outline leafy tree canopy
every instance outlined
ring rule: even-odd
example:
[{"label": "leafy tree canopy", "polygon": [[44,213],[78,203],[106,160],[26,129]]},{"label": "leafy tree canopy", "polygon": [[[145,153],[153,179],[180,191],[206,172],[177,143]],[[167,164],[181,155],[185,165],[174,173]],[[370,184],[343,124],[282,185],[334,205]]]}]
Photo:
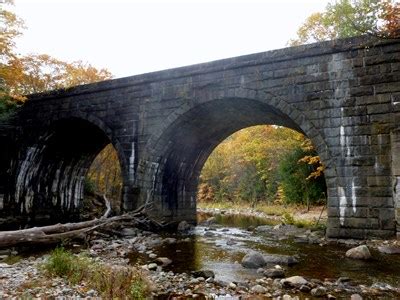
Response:
[{"label": "leafy tree canopy", "polygon": [[324,12],[318,12],[309,16],[297,32],[297,37],[289,41],[289,44],[293,46],[309,43],[368,34],[383,38],[400,38],[400,3],[394,0],[338,0],[328,3]]}]

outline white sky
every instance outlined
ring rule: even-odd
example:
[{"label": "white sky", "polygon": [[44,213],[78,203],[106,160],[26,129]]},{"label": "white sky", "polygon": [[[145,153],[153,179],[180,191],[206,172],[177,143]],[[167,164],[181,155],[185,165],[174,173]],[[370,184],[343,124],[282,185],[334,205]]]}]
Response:
[{"label": "white sky", "polygon": [[81,60],[86,61],[98,68],[106,67],[117,77],[121,77],[242,55],[285,47],[288,40],[294,37],[298,28],[310,13],[323,10],[328,1],[324,0],[195,0],[178,1],[120,0],[15,0],[15,12],[24,20],[27,27],[22,38],[18,40],[17,46],[20,53],[45,53],[66,61]]}]

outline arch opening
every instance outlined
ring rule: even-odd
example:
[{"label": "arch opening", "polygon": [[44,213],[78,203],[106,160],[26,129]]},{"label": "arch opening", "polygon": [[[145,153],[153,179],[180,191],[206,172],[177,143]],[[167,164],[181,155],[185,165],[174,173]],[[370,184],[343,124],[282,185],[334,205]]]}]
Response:
[{"label": "arch opening", "polygon": [[[86,177],[91,166],[95,159],[105,148],[114,155],[114,158],[118,160],[109,138],[102,129],[88,121],[77,118],[69,118],[55,121],[49,126],[36,142],[31,143],[21,155],[17,168],[15,182],[16,189],[9,199],[9,203],[16,215],[23,216],[26,220],[27,226],[57,222],[68,222],[82,219],[84,212],[83,202],[85,195],[85,184],[87,190],[87,181]],[[121,178],[119,164],[117,160],[119,174]],[[122,196],[119,191],[118,197]],[[31,139],[35,141],[35,137]]]},{"label": "arch opening", "polygon": [[293,211],[298,210],[297,205],[306,205],[309,210],[314,205],[323,205],[326,201],[326,184],[320,159],[309,139],[301,133],[284,127],[272,125],[259,125],[242,129],[229,136],[214,149],[208,158],[201,171],[197,196],[198,207],[214,207],[214,205],[226,207],[233,206],[243,209],[256,209],[276,214],[280,214],[288,209],[288,205],[292,205]]},{"label": "arch opening", "polygon": [[200,174],[204,164],[211,153],[222,141],[235,132],[248,127],[259,125],[268,125],[283,126],[307,135],[300,126],[289,115],[284,113],[275,106],[256,100],[235,98],[216,100],[197,105],[180,116],[165,129],[163,133],[149,149],[151,151],[146,159],[145,174],[142,185],[148,193],[142,196],[142,201],[147,204],[155,206],[159,214],[166,219],[179,221],[184,220],[196,222],[196,198]]}]

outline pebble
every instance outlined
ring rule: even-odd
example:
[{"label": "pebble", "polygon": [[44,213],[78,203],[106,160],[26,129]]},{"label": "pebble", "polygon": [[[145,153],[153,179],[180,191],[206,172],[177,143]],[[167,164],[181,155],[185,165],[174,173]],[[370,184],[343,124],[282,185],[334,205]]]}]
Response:
[{"label": "pebble", "polygon": [[264,287],[260,285],[256,285],[251,288],[251,292],[256,293],[262,294],[267,292],[267,289]]}]

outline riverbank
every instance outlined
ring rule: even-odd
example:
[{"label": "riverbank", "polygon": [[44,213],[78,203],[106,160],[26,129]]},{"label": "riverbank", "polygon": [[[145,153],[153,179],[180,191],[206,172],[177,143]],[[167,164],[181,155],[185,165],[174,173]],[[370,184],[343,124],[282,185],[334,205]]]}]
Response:
[{"label": "riverbank", "polygon": [[[278,219],[270,224],[255,224],[249,229],[246,223],[241,226],[222,224],[232,215],[230,211],[213,210],[204,212],[199,226],[177,234],[153,233],[139,230],[135,228],[124,228],[108,236],[101,233],[85,247],[76,245],[70,249],[78,255],[86,257],[96,263],[111,266],[130,267],[139,272],[149,285],[150,299],[172,299],[173,295],[179,299],[197,298],[202,299],[302,299],[322,296],[331,299],[350,299],[352,294],[371,299],[379,297],[400,298],[400,281],[398,273],[400,260],[396,254],[381,253],[380,251],[400,249],[397,241],[326,240],[320,230],[312,231],[306,228],[298,228],[292,225],[282,225]],[[42,266],[50,259],[49,253],[37,253],[31,252],[21,252],[22,259],[8,259],[12,264],[0,263],[0,281],[1,287],[0,298],[4,299],[16,297],[51,299],[65,297],[69,298],[76,297],[84,298],[107,297],[84,281],[73,284],[66,279],[47,275]],[[346,250],[364,243],[371,249],[372,259],[368,261],[353,260],[345,257]],[[262,254],[262,266],[254,268],[245,267],[245,256],[250,253]]]}]

